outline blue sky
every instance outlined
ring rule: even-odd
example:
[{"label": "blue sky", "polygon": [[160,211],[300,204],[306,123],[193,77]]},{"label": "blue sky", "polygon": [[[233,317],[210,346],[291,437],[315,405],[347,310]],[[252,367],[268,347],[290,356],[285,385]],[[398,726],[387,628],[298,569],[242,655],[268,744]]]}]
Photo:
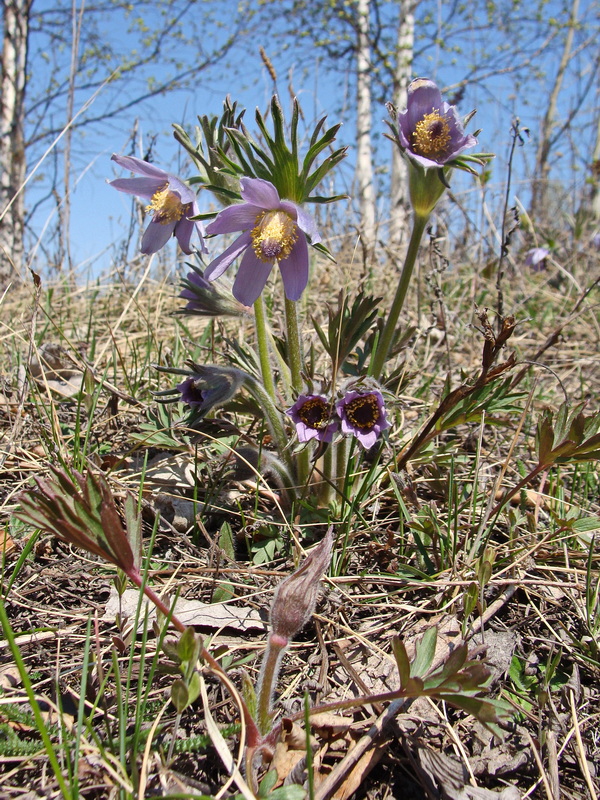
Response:
[{"label": "blue sky", "polygon": [[[220,114],[224,97],[229,94],[247,109],[246,121],[252,123],[254,107],[266,108],[272,92],[272,82],[257,52],[261,44],[272,55],[275,47],[268,37],[256,34],[233,51],[234,70],[221,63],[199,74],[190,86],[143,103],[112,121],[74,133],[72,180],[76,185],[72,195],[71,245],[74,261],[82,275],[91,270],[93,275],[108,268],[117,245],[124,240],[131,218],[131,198],[108,187],[106,180],[122,174],[110,161],[111,152],[131,152],[131,130],[136,126],[137,155],[142,155],[151,144],[154,163],[175,172],[186,175],[185,156],[171,136],[171,122],[178,122],[189,129],[195,124],[197,114]],[[482,128],[480,148],[498,153],[492,186],[500,191],[504,180],[512,117],[518,113],[521,123],[534,131],[547,94],[543,77],[519,92],[515,88],[510,75],[492,77],[483,84],[470,86],[459,109],[463,114],[477,106],[478,113],[472,125]],[[345,123],[339,138],[341,143],[354,144],[353,96],[342,70],[326,70],[318,52],[298,54],[297,62],[289,51],[281,59],[273,58],[282,87],[292,84],[309,121],[326,113],[331,124],[338,121],[337,111]],[[416,71],[438,80],[441,85],[449,85],[465,77],[481,43],[475,34],[463,36],[462,51],[452,56],[438,48],[429,48],[417,58]],[[590,66],[585,61],[593,56],[587,50],[574,65],[566,80],[560,108],[562,114],[568,113],[569,103]],[[524,197],[527,193],[527,165],[532,163],[535,151],[533,138],[519,151],[513,192]],[[391,144],[381,138],[385,108],[375,108],[373,137],[383,166],[388,162]],[[56,216],[56,204],[50,199],[39,206],[33,221],[36,231],[48,230]],[[237,2],[221,2],[214,39],[226,35],[228,14],[233,20]],[[101,110],[116,102],[114,87],[109,85],[97,95],[89,113]],[[118,26],[109,26],[115,37],[114,49],[125,52],[135,44],[132,37],[118,32]],[[559,164],[560,177],[571,180],[570,168],[577,167],[576,181],[581,186],[587,177],[581,164]],[[352,179],[352,152],[338,174],[342,189],[349,190]],[[45,193],[45,181],[35,179],[28,196],[29,206]],[[554,74],[557,52],[537,65],[541,73]],[[118,88],[118,92],[134,94],[142,84],[140,75],[135,81]],[[581,18],[594,19],[592,0],[585,0]],[[548,16],[561,12],[562,4],[553,0],[545,6]],[[51,155],[39,170],[38,176],[50,176]],[[76,96],[75,111],[90,97],[83,91]],[[38,269],[42,266],[46,257],[42,248],[38,250]],[[54,246],[44,233],[41,239],[51,253]],[[579,117],[592,116],[591,106],[579,111]],[[502,45],[501,33],[491,35],[491,41]],[[39,58],[39,51],[32,47],[32,58]],[[528,44],[526,32],[521,46]],[[590,96],[597,106],[599,98]],[[35,8],[45,7],[40,0]],[[79,80],[86,78],[83,69]],[[285,107],[287,95],[281,99]]]}]

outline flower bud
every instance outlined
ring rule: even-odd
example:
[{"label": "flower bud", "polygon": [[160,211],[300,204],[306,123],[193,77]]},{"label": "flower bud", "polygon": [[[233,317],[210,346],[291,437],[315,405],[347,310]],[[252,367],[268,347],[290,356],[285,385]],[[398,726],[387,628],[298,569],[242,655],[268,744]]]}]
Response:
[{"label": "flower bud", "polygon": [[280,646],[294,637],[310,619],[314,611],[321,587],[320,582],[330,563],[333,543],[333,530],[331,526],[321,543],[313,549],[298,569],[280,583],[276,589],[270,612],[271,635]]}]

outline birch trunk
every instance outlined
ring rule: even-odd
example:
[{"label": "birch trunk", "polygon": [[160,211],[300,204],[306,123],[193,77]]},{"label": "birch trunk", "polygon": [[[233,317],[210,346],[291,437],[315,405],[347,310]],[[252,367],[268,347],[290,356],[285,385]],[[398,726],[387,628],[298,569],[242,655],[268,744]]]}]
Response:
[{"label": "birch trunk", "polygon": [[358,187],[359,205],[361,221],[360,226],[364,249],[367,256],[367,262],[371,262],[374,252],[376,229],[375,194],[374,190],[371,135],[372,117],[371,88],[371,63],[369,37],[369,22],[370,0],[358,0],[357,49],[357,141],[356,178]]},{"label": "birch trunk", "polygon": [[561,58],[558,69],[548,101],[545,114],[540,126],[539,142],[537,147],[530,213],[531,217],[536,223],[546,204],[550,168],[549,157],[553,143],[552,134],[556,125],[556,115],[558,100],[564,77],[572,52],[574,33],[578,18],[579,0],[573,1]]},{"label": "birch trunk", "polygon": [[24,139],[24,104],[29,23],[32,0],[5,0],[1,65],[0,132],[0,286],[5,286],[8,281],[20,276],[23,264],[24,200],[21,188],[25,180],[26,170]]},{"label": "birch trunk", "polygon": [[[400,0],[400,16],[398,30],[396,64],[394,80],[393,104],[399,111],[407,107],[407,89],[411,78],[414,52],[415,0]],[[392,144],[392,154],[389,238],[392,247],[401,248],[407,242],[410,228],[410,205],[408,189],[408,173],[406,164],[400,154],[398,147]]]}]

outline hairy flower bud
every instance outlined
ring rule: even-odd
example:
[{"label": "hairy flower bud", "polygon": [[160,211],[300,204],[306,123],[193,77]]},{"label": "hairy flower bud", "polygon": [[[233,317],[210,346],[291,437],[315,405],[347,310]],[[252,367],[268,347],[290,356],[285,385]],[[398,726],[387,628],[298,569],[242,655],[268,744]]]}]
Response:
[{"label": "hairy flower bud", "polygon": [[333,543],[333,529],[330,527],[322,542],[314,548],[298,569],[280,583],[276,589],[270,612],[271,636],[279,646],[286,646],[289,640],[295,636],[310,619],[314,611],[320,591],[320,582],[330,563]]}]

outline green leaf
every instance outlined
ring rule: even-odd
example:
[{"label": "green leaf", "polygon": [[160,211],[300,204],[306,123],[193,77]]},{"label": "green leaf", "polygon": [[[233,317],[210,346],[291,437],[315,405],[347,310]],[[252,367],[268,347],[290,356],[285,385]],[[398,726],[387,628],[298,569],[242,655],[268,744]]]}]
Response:
[{"label": "green leaf", "polygon": [[192,627],[187,627],[183,634],[180,637],[177,647],[177,653],[180,660],[181,661],[195,664],[198,658],[200,652],[201,644]]},{"label": "green leaf", "polygon": [[404,689],[407,684],[410,677],[410,663],[404,642],[397,636],[392,637],[392,645],[393,653],[397,663],[400,680],[400,688]]},{"label": "green leaf", "polygon": [[188,705],[189,699],[188,685],[181,679],[176,679],[171,686],[171,699],[174,706],[178,713],[182,713]]},{"label": "green leaf", "polygon": [[426,631],[416,647],[416,654],[411,666],[411,677],[423,677],[430,668],[434,658],[437,639],[437,626],[433,626]]}]

